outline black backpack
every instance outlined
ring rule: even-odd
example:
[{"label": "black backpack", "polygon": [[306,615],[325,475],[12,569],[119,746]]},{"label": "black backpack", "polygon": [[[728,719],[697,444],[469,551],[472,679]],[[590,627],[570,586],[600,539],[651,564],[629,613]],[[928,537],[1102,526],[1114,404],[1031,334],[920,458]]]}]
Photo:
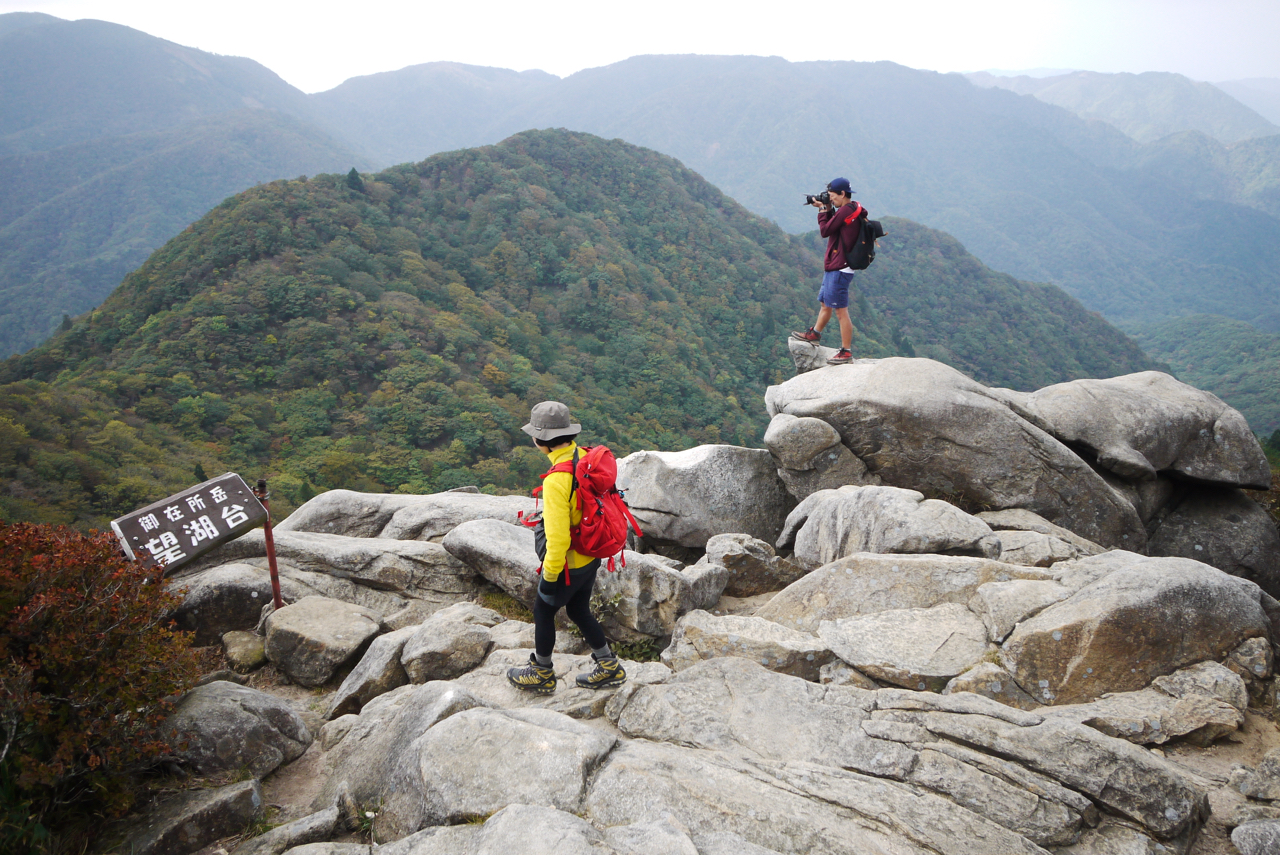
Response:
[{"label": "black backpack", "polygon": [[875,241],[886,234],[880,222],[863,217],[859,235],[853,247],[847,252],[845,256],[848,267],[854,270],[863,270],[868,268],[875,258]]}]

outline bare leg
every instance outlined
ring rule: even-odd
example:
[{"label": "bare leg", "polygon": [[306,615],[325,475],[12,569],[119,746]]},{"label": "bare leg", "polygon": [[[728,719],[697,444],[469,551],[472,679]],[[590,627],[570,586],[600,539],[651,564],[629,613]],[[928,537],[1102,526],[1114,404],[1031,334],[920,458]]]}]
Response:
[{"label": "bare leg", "polygon": [[[822,304],[816,321],[813,328],[818,332],[822,331],[830,319],[832,314],[832,309],[824,304]],[[847,308],[844,313],[847,319]]]},{"label": "bare leg", "polygon": [[[841,333],[842,347],[847,350],[851,349],[853,326],[849,313],[848,308],[845,307],[834,310],[839,323]],[[822,311],[827,312],[829,317],[831,310],[824,306]],[[819,317],[822,318],[821,312]]]}]

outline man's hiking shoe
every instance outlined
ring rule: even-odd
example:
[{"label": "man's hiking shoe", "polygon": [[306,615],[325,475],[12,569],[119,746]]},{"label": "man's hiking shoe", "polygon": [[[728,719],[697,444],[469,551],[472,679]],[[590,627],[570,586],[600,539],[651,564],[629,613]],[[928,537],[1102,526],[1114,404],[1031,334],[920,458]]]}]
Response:
[{"label": "man's hiking shoe", "polygon": [[618,658],[614,656],[595,660],[595,668],[589,673],[576,676],[576,682],[579,687],[596,689],[616,687],[622,685],[626,680],[626,674]]},{"label": "man's hiking shoe", "polygon": [[556,690],[557,680],[554,670],[550,667],[545,667],[538,664],[534,654],[530,654],[529,664],[522,668],[510,668],[507,673],[507,679],[515,687],[538,694],[551,694]]},{"label": "man's hiking shoe", "polygon": [[850,349],[841,348],[832,356],[827,360],[827,364],[832,365],[846,364],[852,361],[852,355]]},{"label": "man's hiking shoe", "polygon": [[815,343],[821,340],[821,333],[811,326],[810,328],[803,332],[792,331],[791,336],[804,342]]}]

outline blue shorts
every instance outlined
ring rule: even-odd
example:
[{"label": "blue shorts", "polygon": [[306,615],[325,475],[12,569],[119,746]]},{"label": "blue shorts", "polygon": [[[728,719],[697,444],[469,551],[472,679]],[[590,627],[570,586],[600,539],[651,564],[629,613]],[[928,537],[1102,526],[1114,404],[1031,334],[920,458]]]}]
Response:
[{"label": "blue shorts", "polygon": [[818,297],[823,305],[833,309],[846,308],[849,303],[849,288],[854,277],[853,272],[829,271],[824,273],[824,275]]}]

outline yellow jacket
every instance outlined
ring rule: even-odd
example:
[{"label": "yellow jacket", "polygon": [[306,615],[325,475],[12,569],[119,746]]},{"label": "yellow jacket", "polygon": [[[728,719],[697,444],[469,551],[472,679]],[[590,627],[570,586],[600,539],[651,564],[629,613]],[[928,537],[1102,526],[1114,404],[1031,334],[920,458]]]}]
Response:
[{"label": "yellow jacket", "polygon": [[[543,578],[550,582],[557,581],[566,565],[570,571],[582,567],[596,559],[578,553],[570,547],[571,539],[570,528],[580,523],[581,517],[576,494],[571,499],[572,475],[568,472],[555,472],[543,479],[543,520],[546,537],[546,553],[543,565]],[[552,466],[565,461],[572,461],[577,445],[571,441],[568,445],[554,450],[548,455]]]}]

